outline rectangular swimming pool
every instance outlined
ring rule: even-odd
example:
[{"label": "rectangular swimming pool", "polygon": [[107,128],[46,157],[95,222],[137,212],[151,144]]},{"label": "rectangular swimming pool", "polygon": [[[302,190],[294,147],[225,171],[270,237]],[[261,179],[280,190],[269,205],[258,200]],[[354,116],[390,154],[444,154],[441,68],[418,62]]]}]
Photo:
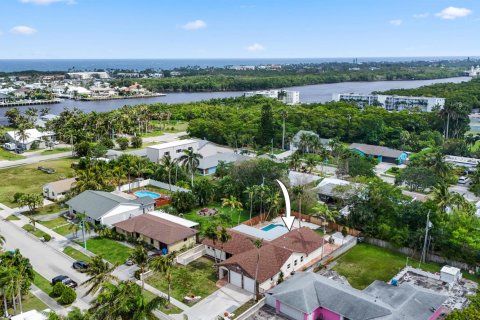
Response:
[{"label": "rectangular swimming pool", "polygon": [[268,231],[274,229],[274,228],[284,226],[280,224],[271,224],[262,228],[261,229],[261,230],[266,231]]},{"label": "rectangular swimming pool", "polygon": [[138,197],[145,197],[145,196],[149,197],[153,199],[157,199],[161,197],[161,195],[157,193],[149,191],[137,191],[133,193]]}]

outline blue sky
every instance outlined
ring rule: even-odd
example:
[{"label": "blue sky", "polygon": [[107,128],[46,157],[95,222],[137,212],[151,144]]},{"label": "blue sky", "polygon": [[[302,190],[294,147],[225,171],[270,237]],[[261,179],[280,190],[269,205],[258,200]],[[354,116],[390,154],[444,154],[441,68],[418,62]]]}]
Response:
[{"label": "blue sky", "polygon": [[415,56],[480,56],[480,45],[477,34],[480,29],[480,1],[474,0],[167,0],[0,0],[0,59],[41,58],[264,58],[335,57],[392,57]]}]

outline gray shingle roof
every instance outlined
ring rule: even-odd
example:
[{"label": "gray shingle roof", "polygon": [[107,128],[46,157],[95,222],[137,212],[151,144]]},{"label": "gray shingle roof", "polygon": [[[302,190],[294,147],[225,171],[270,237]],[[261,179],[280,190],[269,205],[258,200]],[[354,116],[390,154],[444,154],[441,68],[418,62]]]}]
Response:
[{"label": "gray shingle roof", "polygon": [[129,201],[121,197],[107,192],[101,191],[96,191],[88,190],[81,193],[75,197],[66,202],[68,205],[73,207],[78,212],[85,212],[86,215],[93,219],[98,219],[108,212],[117,206],[122,203],[129,203]]},{"label": "gray shingle roof", "polygon": [[223,162],[230,163],[240,161],[244,161],[249,159],[251,159],[247,157],[239,154],[233,153],[221,153],[205,157],[201,159],[200,160],[199,164],[198,169],[206,169],[216,167],[219,163],[221,161],[225,161]]},{"label": "gray shingle roof", "polygon": [[136,203],[140,204],[144,206],[148,205],[152,205],[155,204],[155,200],[153,198],[146,196],[142,197],[141,197],[131,200],[130,203]]},{"label": "gray shingle roof", "polygon": [[368,155],[376,156],[380,156],[392,158],[397,158],[401,156],[404,152],[399,150],[393,149],[387,147],[379,146],[364,144],[356,143],[352,143],[349,147],[349,149],[355,149],[360,151]]}]

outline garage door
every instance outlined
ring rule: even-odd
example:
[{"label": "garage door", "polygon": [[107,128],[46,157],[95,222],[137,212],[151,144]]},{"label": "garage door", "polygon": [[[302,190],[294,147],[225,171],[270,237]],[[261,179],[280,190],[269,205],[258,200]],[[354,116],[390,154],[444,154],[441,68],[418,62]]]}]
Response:
[{"label": "garage door", "polygon": [[230,275],[229,282],[232,284],[237,286],[241,288],[242,286],[242,275],[238,273],[231,271],[230,270]]},{"label": "garage door", "polygon": [[252,293],[255,293],[255,283],[254,279],[252,279],[248,277],[244,277],[243,280],[244,285],[244,289]]}]

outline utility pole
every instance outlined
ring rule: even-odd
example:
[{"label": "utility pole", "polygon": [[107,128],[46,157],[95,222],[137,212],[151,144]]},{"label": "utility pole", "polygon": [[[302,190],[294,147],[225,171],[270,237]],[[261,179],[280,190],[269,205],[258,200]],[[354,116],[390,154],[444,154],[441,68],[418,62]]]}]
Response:
[{"label": "utility pole", "polygon": [[288,115],[286,111],[283,111],[282,114],[283,122],[282,139],[282,150],[285,150],[285,123],[287,115]]},{"label": "utility pole", "polygon": [[426,259],[427,252],[428,234],[429,230],[432,226],[432,225],[429,220],[430,210],[429,210],[427,214],[427,219],[425,231],[424,245],[423,246],[422,253],[419,266],[422,262],[425,263]]}]

